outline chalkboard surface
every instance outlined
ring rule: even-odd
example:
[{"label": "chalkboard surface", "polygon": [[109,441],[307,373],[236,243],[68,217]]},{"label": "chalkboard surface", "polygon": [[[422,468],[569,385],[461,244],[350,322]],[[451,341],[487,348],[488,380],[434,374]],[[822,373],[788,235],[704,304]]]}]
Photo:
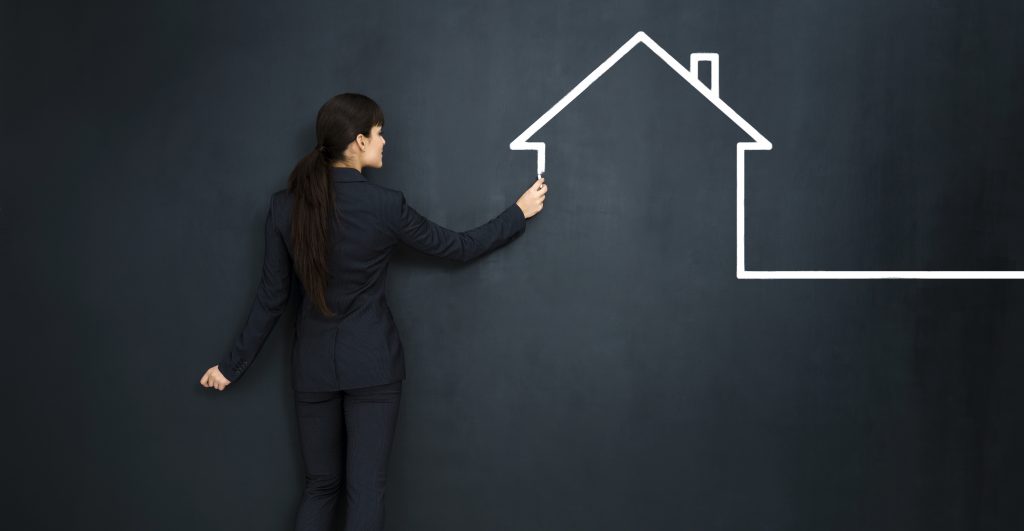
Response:
[{"label": "chalkboard surface", "polygon": [[[411,206],[445,227],[468,230],[501,211],[537,177],[537,152],[509,149],[512,142],[640,30],[687,68],[691,53],[718,54],[694,75],[772,145],[744,153],[745,266],[749,270],[1024,270],[1023,152],[1024,6],[1010,1],[865,2],[611,1],[505,2],[176,2],[5,5],[2,20],[4,176],[0,183],[4,341],[9,405],[6,527],[14,529],[288,529],[303,485],[288,369],[295,308],[280,321],[243,383],[218,394],[195,383],[229,346],[245,317],[259,277],[264,209],[299,157],[313,147],[313,115],[326,98],[345,91],[367,94],[385,109],[388,158],[369,180],[403,191]],[[388,480],[386,528],[429,530],[946,530],[1023,528],[1022,494],[1022,282],[1015,279],[737,279],[737,144],[753,138],[647,46],[636,46],[528,139],[544,143],[548,200],[517,241],[467,265],[400,250],[392,263],[387,293],[405,346],[408,371]]]}]

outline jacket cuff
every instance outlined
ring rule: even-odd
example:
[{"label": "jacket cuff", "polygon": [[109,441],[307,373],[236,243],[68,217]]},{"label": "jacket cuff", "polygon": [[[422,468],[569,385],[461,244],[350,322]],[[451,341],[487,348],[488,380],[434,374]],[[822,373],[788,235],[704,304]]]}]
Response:
[{"label": "jacket cuff", "polygon": [[514,228],[514,233],[519,233],[523,231],[525,227],[525,222],[526,220],[525,215],[520,207],[514,202],[510,207],[508,207],[504,213],[511,221]]},{"label": "jacket cuff", "polygon": [[231,362],[230,357],[225,357],[217,365],[221,373],[232,383],[236,382],[242,371],[236,365],[232,365]]}]

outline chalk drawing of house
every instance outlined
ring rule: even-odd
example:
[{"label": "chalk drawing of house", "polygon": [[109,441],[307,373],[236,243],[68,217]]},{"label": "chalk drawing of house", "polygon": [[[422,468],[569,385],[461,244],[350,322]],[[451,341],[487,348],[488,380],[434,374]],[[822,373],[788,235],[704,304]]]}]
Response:
[{"label": "chalk drawing of house", "polygon": [[[510,143],[510,150],[535,150],[537,158],[537,174],[538,178],[545,172],[545,142],[529,142],[530,138],[638,44],[644,44],[697,91],[747,134],[752,141],[738,142],[736,146],[736,224],[737,236],[736,275],[738,279],[869,279],[916,278],[934,279],[945,278],[977,278],[981,279],[1004,278],[1024,278],[1023,271],[838,271],[816,270],[774,271],[747,271],[745,265],[744,225],[745,213],[744,203],[745,191],[745,153],[750,150],[772,150],[772,144],[719,97],[719,55],[715,53],[690,53],[690,68],[683,66],[643,31],[638,31],[569,92]],[[710,83],[706,85],[699,80],[698,67],[703,61],[710,65]]]},{"label": "chalk drawing of house", "polygon": [[[510,143],[510,150],[532,150],[537,152],[537,173],[539,178],[545,171],[545,144],[541,142],[529,142],[530,138],[638,44],[643,43],[696,90],[745,132],[753,141],[737,142],[737,240],[743,242],[744,196],[744,163],[746,150],[771,150],[772,144],[719,97],[719,57],[717,53],[690,53],[690,68],[685,67],[669,54],[643,31],[639,31],[587,76],[574,88]],[[698,66],[702,61],[710,64],[710,85],[706,85],[698,79]],[[743,245],[738,245],[737,250],[737,279],[744,271]]]}]

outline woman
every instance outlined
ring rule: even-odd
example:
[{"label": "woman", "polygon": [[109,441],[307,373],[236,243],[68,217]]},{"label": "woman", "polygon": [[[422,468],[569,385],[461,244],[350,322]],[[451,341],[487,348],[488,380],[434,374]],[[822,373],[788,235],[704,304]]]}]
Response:
[{"label": "woman", "polygon": [[428,220],[407,204],[403,193],[374,184],[363,175],[364,167],[382,168],[384,116],[378,104],[364,95],[348,93],[334,96],[319,109],[316,124],[317,146],[292,169],[287,188],[272,195],[265,223],[265,255],[262,276],[248,318],[232,349],[202,376],[200,384],[221,391],[239,378],[257,355],[286,304],[295,276],[302,298],[292,353],[292,379],[306,487],[298,509],[296,530],[330,530],[343,485],[346,493],[346,531],[383,529],[386,471],[405,371],[403,348],[385,297],[386,272],[393,249],[399,241],[428,254],[467,262],[509,242],[525,231],[525,220],[541,211],[548,186],[541,177],[515,202],[487,223],[466,232],[451,231]]}]

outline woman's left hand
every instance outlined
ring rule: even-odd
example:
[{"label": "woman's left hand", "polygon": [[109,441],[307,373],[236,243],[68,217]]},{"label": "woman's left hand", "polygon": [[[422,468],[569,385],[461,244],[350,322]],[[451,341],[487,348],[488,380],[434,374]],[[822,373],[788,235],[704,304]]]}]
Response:
[{"label": "woman's left hand", "polygon": [[231,384],[231,381],[224,376],[219,369],[219,365],[216,365],[208,369],[200,381],[200,384],[206,387],[213,387],[221,391]]}]

